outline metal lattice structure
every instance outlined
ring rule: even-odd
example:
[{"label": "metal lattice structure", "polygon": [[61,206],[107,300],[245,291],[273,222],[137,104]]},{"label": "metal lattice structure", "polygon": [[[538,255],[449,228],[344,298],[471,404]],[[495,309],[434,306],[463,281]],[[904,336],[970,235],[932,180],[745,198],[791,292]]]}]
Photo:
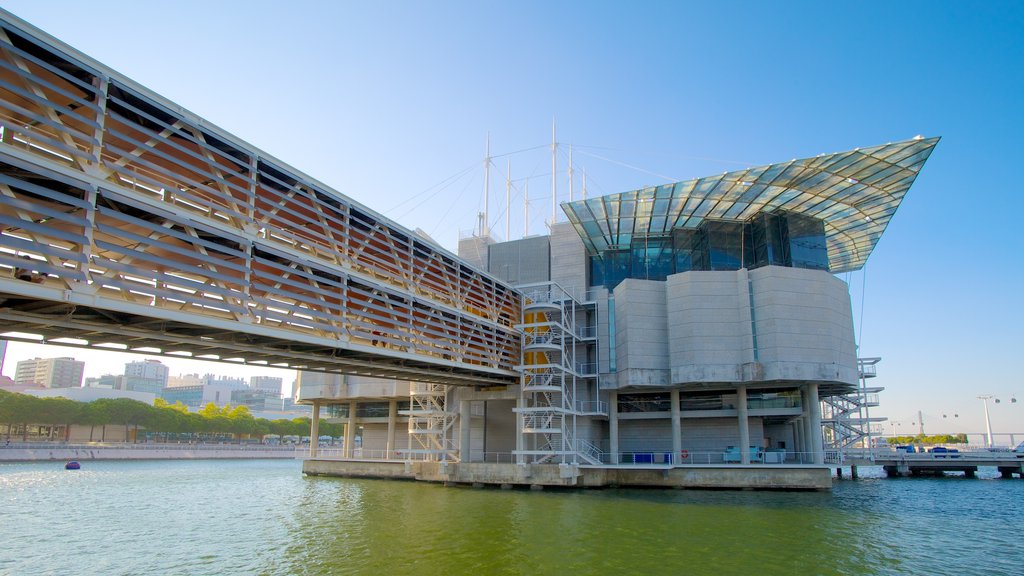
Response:
[{"label": "metal lattice structure", "polygon": [[586,376],[580,372],[581,365],[576,362],[576,352],[581,335],[576,325],[577,313],[581,305],[554,282],[519,287],[523,292],[523,322],[518,326],[523,336],[523,361],[519,368],[522,372],[519,404],[516,409],[521,445],[515,452],[517,462],[538,463],[557,461],[564,463],[600,463],[587,443],[577,441],[577,417],[581,415],[584,404],[578,401],[579,385]]},{"label": "metal lattice structure", "polygon": [[867,380],[877,375],[876,366],[881,359],[877,357],[870,358],[858,358],[860,385],[856,391],[850,394],[822,397],[822,423],[826,449],[841,452],[846,449],[855,447],[870,448],[870,427],[872,423],[885,422],[885,417],[870,417],[870,408],[879,406],[879,393],[885,389],[877,386],[871,387],[867,386]]},{"label": "metal lattice structure", "polygon": [[512,368],[520,361],[519,336],[513,325],[520,317],[519,295],[511,287],[468,266],[448,252],[65,45],[6,12],[0,11],[0,317],[7,338],[202,358],[411,379],[448,384],[510,383],[519,377]]},{"label": "metal lattice structure", "polygon": [[408,432],[412,441],[408,453],[417,455],[422,459],[434,461],[460,460],[462,456],[452,437],[452,433],[458,414],[448,410],[452,386],[433,383],[412,383],[410,390],[410,410],[400,412],[408,417]]}]

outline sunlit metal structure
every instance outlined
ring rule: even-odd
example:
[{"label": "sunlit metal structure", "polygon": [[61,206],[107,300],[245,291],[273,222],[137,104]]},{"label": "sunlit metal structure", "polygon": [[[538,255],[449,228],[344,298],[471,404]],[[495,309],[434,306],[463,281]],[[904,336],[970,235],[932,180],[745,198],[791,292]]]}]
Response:
[{"label": "sunlit metal structure", "polygon": [[857,270],[862,267],[940,138],[917,137],[909,140],[785,162],[567,203],[563,207],[583,239],[589,253],[600,257],[611,251],[629,249],[636,239],[671,238],[674,232],[696,230],[704,221],[747,222],[764,213],[793,213],[822,223],[827,246],[828,270],[835,273]]},{"label": "sunlit metal structure", "polygon": [[[575,484],[582,467],[786,464],[823,464],[822,401],[828,420],[849,424],[851,414],[874,404],[843,398],[863,386],[864,365],[857,363],[848,286],[832,274],[861,268],[939,139],[915,139],[562,204],[570,222],[550,221],[550,236],[493,242],[486,228],[455,255],[0,10],[0,338],[287,367],[306,372],[333,372],[318,383],[300,384],[299,401],[315,405],[310,437],[317,438],[320,406],[348,404],[343,461],[356,458],[356,428],[366,431],[360,448],[379,460],[442,461],[429,477],[446,479],[448,461],[459,461],[464,480],[483,470],[491,482],[538,483],[528,466],[559,464],[552,482]],[[400,415],[407,423],[404,439],[395,433]],[[832,433],[846,446],[847,428]]]},{"label": "sunlit metal structure", "polygon": [[0,317],[5,338],[221,360],[459,384],[501,384],[517,381],[520,298],[508,285],[474,269],[445,250],[137,84],[8,13],[0,13]]}]

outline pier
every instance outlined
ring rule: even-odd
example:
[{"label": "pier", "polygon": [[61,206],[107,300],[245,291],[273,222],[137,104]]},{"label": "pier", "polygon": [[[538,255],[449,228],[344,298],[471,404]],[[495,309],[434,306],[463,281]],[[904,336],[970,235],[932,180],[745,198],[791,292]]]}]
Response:
[{"label": "pier", "polygon": [[843,463],[851,468],[851,476],[856,477],[856,467],[871,465],[882,466],[888,477],[910,477],[942,475],[947,472],[961,472],[968,478],[975,477],[979,468],[996,468],[1003,478],[1024,478],[1024,453],[1008,451],[970,450],[972,451],[911,453],[899,451],[877,451],[872,454],[846,454]]}]

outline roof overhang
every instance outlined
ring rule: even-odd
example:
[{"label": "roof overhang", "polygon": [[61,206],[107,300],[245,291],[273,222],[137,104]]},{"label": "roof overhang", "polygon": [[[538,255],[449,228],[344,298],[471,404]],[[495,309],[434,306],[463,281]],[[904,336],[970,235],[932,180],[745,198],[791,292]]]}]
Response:
[{"label": "roof overhang", "polygon": [[778,210],[799,213],[824,221],[830,269],[834,273],[857,270],[862,267],[940,138],[917,137],[910,140],[753,168],[562,204],[563,208],[592,255],[611,249],[628,248],[633,238],[669,235],[675,228],[695,228],[706,219],[745,221],[758,213]]}]

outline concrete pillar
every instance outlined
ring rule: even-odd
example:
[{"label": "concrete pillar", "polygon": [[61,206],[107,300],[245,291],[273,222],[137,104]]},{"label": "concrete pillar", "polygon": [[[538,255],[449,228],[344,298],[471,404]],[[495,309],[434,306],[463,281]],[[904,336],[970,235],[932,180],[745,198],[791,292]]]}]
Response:
[{"label": "concrete pillar", "polygon": [[317,400],[313,400],[313,411],[311,425],[309,458],[316,458],[318,450],[319,427],[320,413],[320,402]]},{"label": "concrete pillar", "polygon": [[804,452],[805,452],[804,441],[803,417],[798,417],[792,422],[792,426],[794,434],[794,451],[800,463],[806,463]]},{"label": "concrete pillar", "polygon": [[386,451],[385,458],[389,459],[394,458],[396,434],[397,410],[398,401],[392,398],[389,402],[389,408],[388,425]]},{"label": "concrete pillar", "polygon": [[750,452],[749,450],[750,442],[747,405],[747,390],[745,385],[741,385],[737,387],[737,406],[740,443],[741,464],[750,464]]},{"label": "concrete pillar", "polygon": [[348,420],[345,428],[344,455],[345,458],[352,458],[355,436],[357,401],[350,401],[349,406]]},{"label": "concrete pillar", "polygon": [[[525,448],[525,441],[523,429],[524,427],[524,415],[520,412],[516,412],[515,416],[516,418],[516,464],[525,464],[525,458],[522,452]],[[525,406],[525,402],[521,395],[517,402],[517,408],[522,410]]]},{"label": "concrete pillar", "polygon": [[802,439],[801,452],[801,463],[810,463],[814,461],[813,452],[814,452],[810,426],[810,419],[811,407],[808,394],[806,387],[800,388],[801,397],[802,413],[800,419],[800,423]]},{"label": "concrete pillar", "polygon": [[461,462],[471,462],[471,402],[468,400],[461,400],[459,404],[459,427],[460,441],[459,446]]},{"label": "concrete pillar", "polygon": [[610,464],[619,464],[619,442],[618,421],[617,398],[617,392],[611,392],[609,395],[609,426]]},{"label": "concrete pillar", "polygon": [[682,450],[681,423],[680,398],[679,390],[675,389],[670,392],[671,411],[671,419],[672,447],[673,451],[672,456],[672,462],[676,463],[680,462],[680,454]]},{"label": "concrete pillar", "polygon": [[821,424],[821,410],[818,392],[818,385],[814,383],[807,384],[807,393],[809,405],[809,429],[812,452],[814,452],[814,463],[819,464],[824,464],[824,451]]}]

